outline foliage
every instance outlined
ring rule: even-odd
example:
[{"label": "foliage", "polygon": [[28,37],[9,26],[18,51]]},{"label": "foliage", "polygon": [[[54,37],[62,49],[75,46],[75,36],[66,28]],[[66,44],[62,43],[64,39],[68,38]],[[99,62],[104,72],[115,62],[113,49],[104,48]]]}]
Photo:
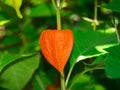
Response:
[{"label": "foliage", "polygon": [[19,18],[23,18],[22,14],[21,16],[20,8],[22,4],[22,0],[4,0],[5,3],[10,6],[14,8]]},{"label": "foliage", "polygon": [[[63,0],[63,6],[61,12],[62,25],[62,29],[70,29],[74,34],[74,46],[70,57],[66,65],[64,70],[65,76],[65,82],[67,89],[72,90],[118,90],[120,89],[119,82],[120,75],[119,71],[120,67],[120,56],[119,54],[120,50],[119,41],[120,43],[119,20],[120,10],[119,6],[120,0],[74,0]],[[39,41],[39,37],[42,31],[48,29],[56,29],[57,25],[56,24],[56,19],[55,10],[52,4],[52,0],[1,0],[0,3],[0,90],[48,90],[56,90],[60,89],[60,85],[59,74],[52,66],[47,63],[41,52]],[[95,7],[95,1],[97,1],[97,7]],[[115,81],[112,83],[113,79]]]}]

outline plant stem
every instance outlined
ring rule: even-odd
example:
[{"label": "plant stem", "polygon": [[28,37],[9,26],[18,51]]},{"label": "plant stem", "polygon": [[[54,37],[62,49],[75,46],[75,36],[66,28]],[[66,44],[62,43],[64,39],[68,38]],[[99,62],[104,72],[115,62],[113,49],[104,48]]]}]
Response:
[{"label": "plant stem", "polygon": [[[61,30],[61,15],[60,15],[61,6],[62,4],[60,3],[60,0],[56,0],[56,3],[55,3],[55,0],[52,0],[53,7],[55,8],[56,11],[57,30]],[[64,3],[62,2],[62,3]],[[64,0],[63,0],[64,1]]]},{"label": "plant stem", "polygon": [[71,67],[68,73],[65,84],[67,87],[71,74],[73,69],[75,65],[75,62]]},{"label": "plant stem", "polygon": [[[86,74],[85,73],[90,71],[97,70],[104,69],[104,67],[99,67],[97,68],[87,69],[81,72],[80,75]],[[71,90],[72,86],[73,86],[75,82],[74,80],[68,89],[69,90]]]},{"label": "plant stem", "polygon": [[94,0],[94,23],[93,30],[96,30],[96,26],[98,22],[97,21],[97,0]]},{"label": "plant stem", "polygon": [[81,72],[81,75],[85,74],[85,73],[90,71],[97,70],[104,69],[104,67],[97,67],[99,68],[94,68],[85,70]]},{"label": "plant stem", "polygon": [[53,7],[56,9],[56,5],[54,0],[52,0]]},{"label": "plant stem", "polygon": [[61,90],[66,90],[65,84],[65,80],[64,75],[61,75],[60,80],[61,78]]},{"label": "plant stem", "polygon": [[56,13],[57,25],[57,30],[61,30],[61,17],[60,12],[61,8],[60,4],[60,0],[57,0],[57,4]]},{"label": "plant stem", "polygon": [[35,75],[35,78],[39,85],[42,90],[45,90],[45,88],[43,84],[41,79],[40,79],[39,75]]},{"label": "plant stem", "polygon": [[112,13],[112,19],[114,27],[115,28],[118,41],[119,45],[120,44],[120,40],[119,31],[117,27],[116,21],[115,20],[115,16],[113,12]]}]

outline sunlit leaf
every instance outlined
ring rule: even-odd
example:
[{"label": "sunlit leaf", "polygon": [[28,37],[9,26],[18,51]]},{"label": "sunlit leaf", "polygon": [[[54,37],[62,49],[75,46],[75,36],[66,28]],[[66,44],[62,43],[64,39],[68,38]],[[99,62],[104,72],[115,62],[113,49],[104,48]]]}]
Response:
[{"label": "sunlit leaf", "polygon": [[0,21],[0,26],[1,26],[11,21],[9,20],[2,20],[4,21]]},{"label": "sunlit leaf", "polygon": [[[84,59],[93,57],[98,56],[102,54],[107,53],[102,49],[113,45],[115,45],[117,42],[117,40],[115,32],[116,31],[112,32],[111,29],[109,33],[108,31],[110,30],[101,30],[97,31],[89,30],[83,31],[77,30],[73,30],[74,34],[74,46],[73,51],[70,58],[70,62],[71,66],[74,62],[79,62],[79,61]],[[98,45],[99,47],[99,48],[97,47]],[[104,46],[105,45],[107,46]]]},{"label": "sunlit leaf", "polygon": [[23,17],[20,11],[20,8],[22,4],[22,0],[4,0],[5,3],[10,6],[14,8],[16,12],[18,17],[20,18],[24,18]]}]

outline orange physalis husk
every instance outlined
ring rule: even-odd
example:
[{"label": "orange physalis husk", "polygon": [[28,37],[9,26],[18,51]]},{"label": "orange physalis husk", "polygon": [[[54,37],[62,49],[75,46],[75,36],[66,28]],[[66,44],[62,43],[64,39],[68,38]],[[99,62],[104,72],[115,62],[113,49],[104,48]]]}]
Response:
[{"label": "orange physalis husk", "polygon": [[74,38],[73,34],[71,30],[46,30],[42,32],[40,38],[40,44],[41,50],[44,56],[49,63],[60,72],[61,75],[63,75],[63,70],[68,60],[73,47],[73,44]]}]

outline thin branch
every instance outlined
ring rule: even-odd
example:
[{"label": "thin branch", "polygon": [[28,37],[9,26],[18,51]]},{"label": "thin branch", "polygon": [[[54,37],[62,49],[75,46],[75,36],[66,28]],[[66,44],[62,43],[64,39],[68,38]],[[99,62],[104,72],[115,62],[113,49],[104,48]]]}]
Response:
[{"label": "thin branch", "polygon": [[[95,70],[100,70],[105,68],[103,67],[99,67],[97,68],[87,69],[80,73],[82,75],[88,72]],[[71,90],[72,86],[74,85],[75,81],[73,81],[73,82],[70,86],[68,90]]]},{"label": "thin branch", "polygon": [[55,1],[53,0],[52,1],[52,3],[55,10],[57,8],[56,5]]},{"label": "thin branch", "polygon": [[39,85],[41,89],[42,90],[46,90],[44,85],[43,85],[42,81],[39,76],[40,75],[35,75],[35,78]]},{"label": "thin branch", "polygon": [[76,63],[75,61],[74,63],[71,67],[68,73],[65,84],[66,86],[67,87],[71,74]]},{"label": "thin branch", "polygon": [[94,23],[93,30],[96,30],[96,26],[98,22],[97,19],[97,5],[98,1],[96,0],[94,0]]},{"label": "thin branch", "polygon": [[120,40],[119,31],[117,27],[116,21],[115,20],[115,16],[113,12],[112,13],[112,19],[114,27],[115,28],[118,41],[119,45],[120,44]]}]

